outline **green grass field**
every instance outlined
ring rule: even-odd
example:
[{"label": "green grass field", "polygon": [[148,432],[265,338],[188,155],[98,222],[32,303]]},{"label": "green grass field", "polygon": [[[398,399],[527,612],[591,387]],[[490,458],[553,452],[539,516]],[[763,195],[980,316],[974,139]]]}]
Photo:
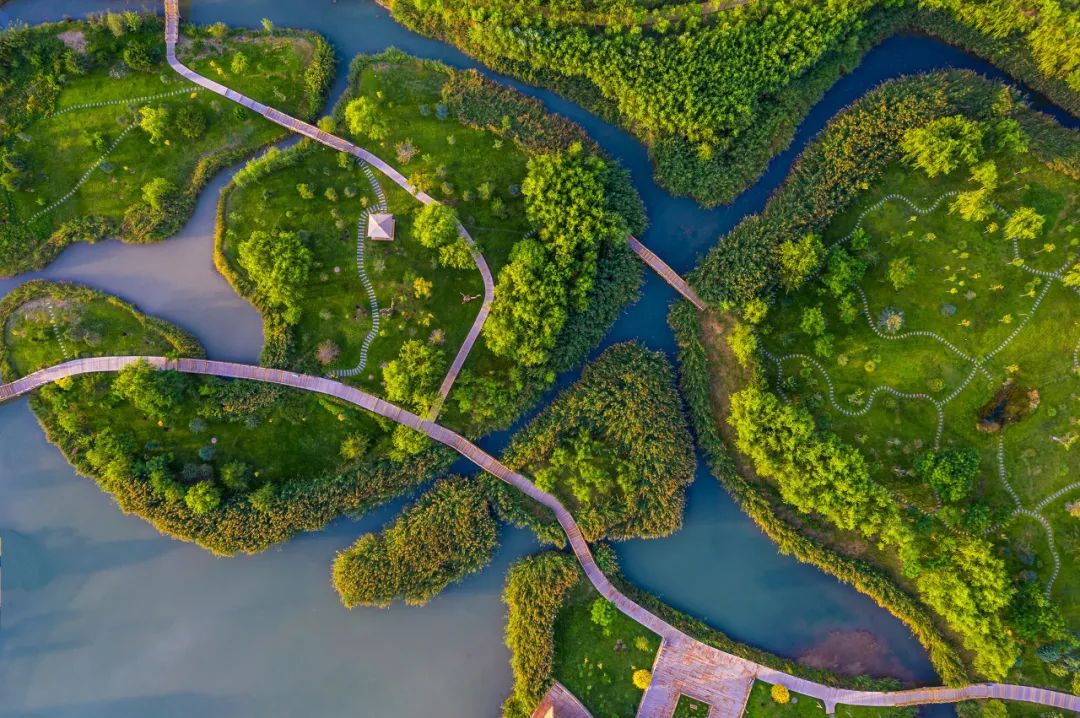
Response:
[{"label": "green grass field", "polygon": [[[313,365],[326,373],[358,366],[362,341],[372,326],[369,299],[356,271],[357,222],[363,209],[376,203],[376,195],[354,159],[344,163],[332,149],[307,148],[289,150],[303,157],[247,185],[231,187],[226,195],[225,236],[219,243],[227,269],[245,280],[236,260],[237,246],[255,230],[304,232],[305,244],[314,254],[315,266],[305,287],[301,318],[295,328],[294,360],[314,362],[319,345],[330,340],[340,352],[332,363]],[[491,131],[473,128],[445,116],[440,92],[447,78],[446,68],[410,58],[381,56],[363,59],[340,106],[359,96],[376,101],[389,131],[381,141],[352,138],[412,178],[421,177],[433,197],[456,207],[462,222],[481,248],[494,275],[505,262],[513,245],[529,231],[519,190],[528,157],[520,147]],[[364,264],[382,313],[378,334],[370,346],[364,371],[346,380],[370,392],[382,394],[382,365],[396,357],[403,342],[414,338],[439,347],[450,364],[482,305],[483,285],[476,267],[460,270],[439,265],[436,251],[425,248],[413,238],[412,223],[422,204],[378,172],[374,173],[397,224],[393,243],[366,239]],[[472,372],[493,373],[509,385],[512,363],[491,354],[480,340],[474,347],[467,365]],[[453,400],[444,409],[443,420],[453,425],[461,413]],[[414,285],[418,278],[431,282],[430,296],[417,296]],[[307,183],[316,196],[304,201],[295,187]],[[326,198],[327,188],[336,192],[336,201]],[[340,120],[336,132],[349,136]]]},{"label": "green grass field", "polygon": [[[51,238],[62,245],[74,237],[57,240],[53,235],[67,223],[91,217],[107,220],[121,239],[134,239],[134,233],[122,224],[126,210],[141,201],[143,185],[155,178],[165,178],[181,191],[209,178],[206,170],[216,168],[220,157],[238,158],[284,136],[285,132],[268,121],[182,79],[164,61],[164,41],[153,29],[125,36],[124,43],[139,42],[156,48],[160,60],[147,71],[130,70],[118,57],[109,67],[99,63],[87,74],[66,77],[57,94],[56,112],[36,119],[8,142],[25,158],[29,175],[24,187],[12,192],[0,191],[0,215],[29,237],[10,247],[16,240],[5,241],[0,257],[0,274],[19,272],[48,260],[55,249],[44,248]],[[223,39],[182,37],[177,56],[196,71],[291,114],[306,115],[312,102],[305,92],[304,71],[313,56],[314,34],[289,32],[276,37],[237,32]],[[152,143],[147,132],[137,126],[142,107],[163,108],[170,112],[170,127],[161,141]],[[179,112],[196,108],[205,121],[205,129],[194,137],[183,134],[175,123]],[[89,32],[85,22],[46,26],[50,31]],[[232,71],[236,56],[247,58],[243,71]]]},{"label": "green grass field", "polygon": [[600,596],[584,578],[574,589],[559,612],[555,627],[554,677],[578,697],[594,716],[634,716],[643,692],[633,684],[632,675],[637,669],[651,669],[659,644],[659,637],[617,610],[609,626],[603,627],[592,621],[591,612],[593,604]]},{"label": "green grass field", "polygon": [[[349,464],[339,456],[339,445],[347,435],[364,434],[369,437],[369,457],[382,456],[387,433],[372,416],[353,406],[299,391],[279,390],[275,400],[246,412],[257,420],[245,421],[243,415],[217,419],[208,417],[202,400],[186,400],[163,422],[154,421],[110,393],[112,376],[75,377],[62,391],[44,392],[45,403],[85,420],[84,429],[92,434],[111,428],[129,435],[135,447],[148,447],[138,453],[171,452],[177,465],[204,463],[198,454],[203,447],[213,447],[213,458],[207,462],[217,469],[237,459],[253,466],[263,480],[280,481],[313,476],[325,471],[343,470]],[[160,355],[175,351],[189,355],[191,350],[170,331],[171,327],[101,293],[83,289],[67,290],[57,285],[42,285],[42,290],[10,311],[2,328],[4,358],[15,376],[80,357],[135,354]],[[193,396],[207,396],[210,388],[224,386],[223,381],[208,377],[193,377]]]},{"label": "green grass field", "polygon": [[691,698],[685,695],[680,695],[677,705],[672,718],[704,718],[708,715],[709,709],[709,705]]},{"label": "green grass field", "polygon": [[[993,524],[1004,523],[991,533],[1014,572],[1033,572],[1045,585],[1055,576],[1054,550],[1062,563],[1051,593],[1075,629],[1080,626],[1080,531],[1063,506],[1079,494],[1080,454],[1070,451],[1079,436],[1080,410],[1075,353],[1080,343],[1080,297],[1059,278],[1080,252],[1080,196],[1077,182],[1024,155],[996,158],[1001,186],[993,196],[1001,209],[984,222],[969,222],[949,212],[950,192],[972,188],[963,170],[935,180],[898,163],[825,231],[825,245],[846,240],[859,225],[868,235],[868,245],[857,252],[870,266],[854,295],[857,312],[845,322],[838,302],[817,280],[779,302],[760,333],[772,386],[813,413],[820,425],[862,449],[875,478],[900,498],[955,525],[960,510],[977,501],[987,502]],[[980,463],[973,496],[952,507],[912,472],[917,455],[932,448],[976,448]],[[994,433],[977,430],[1005,382],[1012,382],[1030,414]],[[1041,236],[1014,244],[1002,235],[1006,218],[1021,207],[1030,207],[1046,218]],[[814,340],[800,328],[804,308],[821,307],[833,351],[815,353]],[[906,258],[913,270],[910,284],[898,290],[889,279],[889,263]],[[1019,506],[1042,513],[1054,528],[1054,545],[1035,518],[1012,514]],[[925,213],[890,195],[902,195],[921,209],[936,208]],[[886,311],[903,318],[886,325]]]},{"label": "green grass field", "polygon": [[[771,697],[769,684],[755,680],[743,714],[743,718],[820,718],[826,715],[824,706],[820,700],[792,692],[790,703],[779,704]],[[916,708],[883,708],[836,705],[836,718],[908,718],[916,714]]]}]

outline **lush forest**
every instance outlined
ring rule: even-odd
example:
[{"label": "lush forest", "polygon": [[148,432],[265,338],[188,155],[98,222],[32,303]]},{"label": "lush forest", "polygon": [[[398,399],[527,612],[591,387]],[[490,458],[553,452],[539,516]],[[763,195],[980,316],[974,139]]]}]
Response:
[{"label": "lush forest", "polygon": [[[449,450],[432,448],[399,461],[392,459],[392,425],[351,405],[324,397],[261,383],[191,376],[135,364],[115,375],[86,375],[47,385],[30,398],[31,406],[50,438],[81,473],[94,479],[127,512],[138,514],[166,533],[223,554],[259,551],[298,532],[318,529],[344,512],[361,512],[424,483],[449,467]],[[194,339],[170,324],[144,315],[114,297],[76,285],[32,281],[19,287],[0,302],[0,367],[4,381],[76,357],[131,354],[200,357],[203,351]]]},{"label": "lush forest", "polygon": [[[629,342],[609,348],[583,370],[580,380],[559,395],[513,439],[503,458],[507,465],[533,478],[538,487],[558,497],[572,513],[587,540],[666,536],[681,527],[685,488],[692,482],[694,465],[692,442],[675,388],[672,368],[663,355]],[[510,521],[531,527],[544,539],[561,545],[566,539],[551,514],[507,485],[490,480],[500,512]]]},{"label": "lush forest", "polygon": [[408,605],[424,605],[451,583],[483,568],[489,561],[497,545],[498,525],[481,482],[464,477],[450,477],[437,482],[379,533],[362,535],[353,545],[338,553],[333,566],[333,582],[344,604],[350,608],[360,605],[387,607],[396,598],[403,598]]},{"label": "lush forest", "polygon": [[[623,239],[644,227],[643,209],[625,171],[598,151],[577,125],[547,113],[540,103],[471,73],[390,51],[354,61],[347,90],[326,126],[381,155],[440,203],[426,206],[378,174],[367,175],[354,159],[308,142],[254,160],[235,176],[219,207],[216,262],[231,284],[263,312],[266,342],[262,361],[314,373],[329,373],[417,412],[426,413],[436,402],[441,380],[480,309],[483,286],[470,250],[455,232],[458,221],[470,232],[495,276],[495,298],[483,332],[443,409],[440,420],[475,436],[509,424],[560,372],[579,364],[638,290],[642,269]],[[370,241],[358,224],[384,201],[396,224],[394,242]],[[420,446],[414,435],[397,434],[402,453]]]},{"label": "lush forest", "polygon": [[[219,169],[284,136],[283,130],[239,106],[201,91],[165,64],[162,21],[155,15],[127,11],[92,15],[89,19],[28,27],[16,24],[0,32],[0,274],[9,274],[43,266],[69,243],[115,237],[130,242],[151,242],[175,233],[192,212],[196,195]],[[209,27],[185,26],[177,51],[180,59],[204,75],[222,80],[237,90],[299,116],[312,117],[320,110],[337,68],[332,46],[313,33],[282,30],[256,32],[232,30],[220,23]]]},{"label": "lush forest", "polygon": [[[1025,523],[985,534],[1007,516],[992,504],[1008,496],[996,486],[998,451],[988,446],[984,462],[970,451],[983,387],[994,395],[994,382],[978,378],[960,398],[961,425],[946,432],[940,448],[931,440],[943,421],[919,398],[936,394],[958,356],[941,345],[936,358],[923,343],[873,346],[927,327],[990,360],[1018,330],[1012,319],[1032,313],[1029,280],[996,276],[1023,267],[1054,273],[1074,243],[1073,185],[1080,176],[1080,141],[1051,120],[1028,110],[1010,90],[965,73],[948,73],[891,82],[861,99],[839,117],[804,151],[787,181],[760,216],[747,219],[721,241],[695,274],[696,285],[716,303],[739,311],[698,321],[687,307],[678,307],[670,317],[679,337],[682,388],[714,471],[755,520],[782,548],[847,580],[904,619],[927,648],[944,681],[966,681],[967,664],[980,676],[1069,687],[1072,674],[1073,639],[1059,608],[1075,605],[1069,578],[1059,578],[1049,602],[1040,584],[1051,577],[1048,553],[1023,547],[1038,538]],[[1038,383],[1036,356],[1071,358],[1071,349],[1037,350],[1031,341],[1050,341],[1062,332],[1040,324],[1015,360],[1006,352],[987,369]],[[1026,488],[1040,472],[1022,451],[1023,460],[1006,459],[1002,470]],[[875,389],[881,413],[864,416],[861,407],[875,401],[868,388],[891,380],[908,381],[892,396]],[[1064,304],[1042,316],[1072,327]],[[1025,431],[1045,434],[1034,425],[1005,432],[1005,447]],[[853,328],[870,322],[870,336],[848,339]],[[777,386],[774,358],[788,368]],[[920,204],[908,206],[897,195],[915,196]],[[900,375],[890,369],[893,357],[905,367]],[[908,431],[930,430],[920,443]],[[995,294],[1013,285],[1016,294]]]},{"label": "lush forest", "polygon": [[552,87],[630,129],[649,146],[658,181],[675,194],[690,194],[705,205],[730,201],[762,172],[769,158],[788,144],[799,121],[830,86],[876,42],[905,28],[927,32],[978,53],[1065,106],[1080,111],[1080,34],[1074,0],[1007,0],[991,3],[963,0],[846,0],[824,4],[811,0],[772,0],[741,4],[714,12],[710,5],[691,4],[651,13],[629,2],[586,8],[579,3],[558,3],[539,11],[533,4],[490,0],[481,3],[463,0],[392,0],[393,16],[412,28],[448,40],[496,69]]}]

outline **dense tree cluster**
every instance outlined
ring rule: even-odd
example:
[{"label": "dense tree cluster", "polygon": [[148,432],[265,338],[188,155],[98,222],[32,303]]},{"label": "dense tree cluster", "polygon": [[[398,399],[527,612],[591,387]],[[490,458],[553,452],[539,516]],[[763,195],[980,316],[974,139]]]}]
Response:
[{"label": "dense tree cluster", "polygon": [[483,331],[487,345],[496,354],[509,357],[526,366],[536,366],[546,363],[569,316],[586,310],[595,282],[598,259],[604,245],[622,242],[628,230],[626,221],[609,203],[605,188],[607,165],[598,156],[584,152],[582,145],[574,145],[566,152],[530,157],[527,176],[522,186],[528,219],[536,229],[536,237],[522,240],[515,244],[508,263],[499,273],[494,305]]},{"label": "dense tree cluster", "polygon": [[452,477],[438,482],[379,533],[362,535],[353,545],[339,552],[333,564],[333,582],[344,604],[350,608],[360,605],[387,607],[395,598],[403,598],[406,603],[417,606],[427,603],[450,584],[483,568],[489,561],[497,543],[498,526],[481,483],[467,478]]},{"label": "dense tree cluster", "polygon": [[[685,488],[692,481],[694,464],[689,435],[674,386],[671,369],[663,355],[649,352],[635,344],[620,344],[609,349],[584,369],[581,379],[555,399],[533,422],[515,436],[504,458],[508,465],[534,477],[537,483],[560,498],[572,511],[587,539],[666,535],[680,527]],[[510,520],[528,524],[549,540],[562,541],[561,533],[550,517],[540,519],[535,506],[513,489],[493,484],[501,509]]]},{"label": "dense tree cluster", "polygon": [[859,61],[865,50],[887,35],[908,28],[934,33],[990,59],[1024,80],[1080,107],[1080,21],[1070,0],[980,2],[976,0],[846,0],[824,4],[810,0],[744,4],[727,7],[705,19],[695,10],[653,17],[635,3],[604,3],[598,6],[545,5],[541,13],[532,4],[498,0],[394,0],[394,16],[414,29],[448,39],[491,66],[564,91],[597,110],[614,116],[649,144],[659,182],[676,193],[690,193],[706,205],[730,200],[762,172],[769,158],[789,141],[799,120],[832,83]]},{"label": "dense tree cluster", "polygon": [[559,610],[566,596],[581,579],[582,574],[575,559],[569,555],[552,552],[546,552],[515,563],[508,572],[503,599],[508,608],[506,634],[506,643],[511,651],[511,666],[514,677],[513,692],[503,706],[503,718],[529,718],[543,695],[551,685],[554,655],[554,628]]}]

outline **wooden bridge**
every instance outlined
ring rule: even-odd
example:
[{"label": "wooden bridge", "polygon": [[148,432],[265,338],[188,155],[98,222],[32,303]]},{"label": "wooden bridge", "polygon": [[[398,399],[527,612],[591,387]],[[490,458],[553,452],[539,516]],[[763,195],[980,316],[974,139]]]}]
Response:
[{"label": "wooden bridge", "polygon": [[530,480],[509,468],[458,433],[349,385],[327,378],[258,366],[212,360],[142,356],[112,356],[77,359],[34,372],[0,387],[0,402],[18,397],[63,378],[88,374],[116,372],[141,360],[158,369],[227,378],[267,382],[335,397],[421,432],[460,453],[481,468],[513,486],[552,511],[567,536],[573,552],[593,586],[619,610],[660,636],[663,642],[653,669],[655,679],[643,698],[638,715],[644,718],[668,718],[681,692],[711,703],[710,718],[739,716],[753,680],[783,684],[791,690],[823,701],[830,715],[838,704],[873,706],[915,705],[987,698],[1022,701],[1080,712],[1080,697],[1040,688],[1003,684],[975,684],[960,688],[930,688],[891,692],[872,692],[841,689],[809,681],[730,654],[697,641],[622,594],[599,568],[573,516],[556,497],[539,489]]}]

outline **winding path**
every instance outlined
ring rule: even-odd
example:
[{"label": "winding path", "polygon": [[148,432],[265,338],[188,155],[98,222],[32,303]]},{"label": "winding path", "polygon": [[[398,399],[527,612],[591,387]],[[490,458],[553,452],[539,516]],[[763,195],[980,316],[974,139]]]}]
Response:
[{"label": "winding path", "polygon": [[[179,13],[178,0],[165,0],[166,20],[165,32],[167,60],[171,68],[185,78],[202,88],[224,97],[287,129],[339,151],[353,155],[366,164],[377,169],[424,205],[438,202],[434,198],[410,184],[405,176],[374,154],[331,133],[258,102],[192,70],[177,59],[175,50],[179,35]],[[433,420],[437,417],[489,315],[494,297],[494,280],[486,260],[465,228],[459,223],[458,234],[468,244],[483,281],[483,303],[463,343],[459,349],[441,385],[427,417]],[[633,250],[668,283],[700,310],[704,310],[707,306],[687,283],[664,262],[632,236],[628,235],[627,240]]]},{"label": "winding path", "polygon": [[[438,201],[408,182],[407,178],[374,154],[346,140],[254,100],[192,70],[178,60],[175,50],[179,35],[179,13],[178,0],[165,0],[166,21],[165,32],[167,61],[171,68],[186,79],[204,89],[226,98],[293,132],[302,135],[331,148],[354,156],[367,165],[375,168],[423,204],[432,204]],[[494,298],[494,280],[486,260],[465,228],[459,223],[458,234],[468,245],[483,282],[483,303],[441,386],[428,416],[432,420],[436,418],[484,325]]]},{"label": "winding path", "polygon": [[141,360],[158,369],[266,382],[333,396],[419,431],[460,453],[484,470],[511,485],[552,511],[560,524],[580,565],[595,589],[625,614],[661,637],[664,649],[658,652],[654,672],[660,677],[644,696],[638,715],[647,718],[670,716],[674,706],[669,699],[673,690],[693,690],[694,695],[711,696],[715,702],[709,716],[739,716],[753,680],[782,684],[799,693],[822,700],[831,715],[836,704],[886,706],[952,702],[976,698],[999,698],[1029,702],[1080,712],[1080,697],[1041,688],[1003,684],[975,684],[960,688],[929,688],[890,692],[859,691],[835,688],[799,678],[703,644],[665,621],[621,593],[597,565],[589,547],[570,512],[558,500],[456,432],[363,391],[331,379],[265,367],[202,359],[128,356],[110,356],[74,360],[36,371],[0,387],[0,402],[19,397],[45,385],[70,376],[116,372]]}]

